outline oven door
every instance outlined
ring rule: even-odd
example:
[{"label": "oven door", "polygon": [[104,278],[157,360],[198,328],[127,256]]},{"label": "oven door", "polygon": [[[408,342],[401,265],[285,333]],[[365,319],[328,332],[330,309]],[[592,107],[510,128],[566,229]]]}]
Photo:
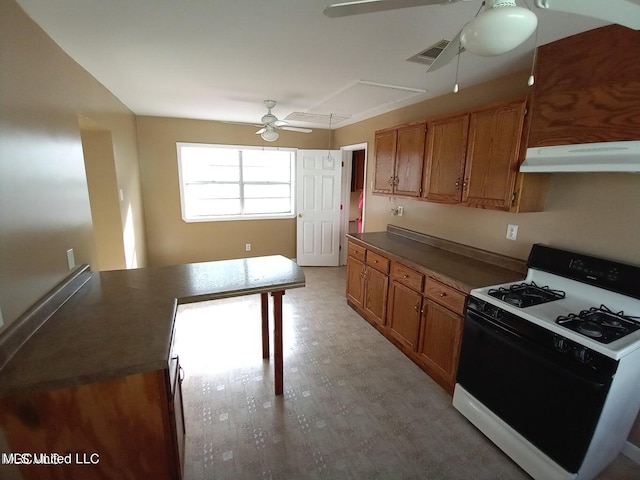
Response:
[{"label": "oven door", "polygon": [[574,473],[578,471],[591,440],[611,382],[611,373],[602,374],[592,367],[537,343],[474,311],[467,309],[457,382],[475,398],[550,458],[569,472]]}]

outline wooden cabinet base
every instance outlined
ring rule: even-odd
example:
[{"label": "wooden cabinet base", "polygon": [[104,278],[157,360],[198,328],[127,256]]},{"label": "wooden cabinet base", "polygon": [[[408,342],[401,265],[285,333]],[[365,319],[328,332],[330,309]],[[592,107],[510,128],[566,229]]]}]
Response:
[{"label": "wooden cabinet base", "polygon": [[[161,370],[103,382],[58,390],[0,398],[0,425],[11,453],[28,453],[32,455],[32,464],[17,466],[24,480],[62,479],[71,480],[115,479],[132,480],[147,478],[174,480],[182,478],[181,454],[179,450],[185,446],[183,441],[176,443],[176,435],[183,440],[184,431],[178,431],[174,415],[177,411],[181,416],[182,405],[175,405],[168,400],[168,371]],[[63,461],[59,464],[34,464],[34,455],[62,455]]]}]

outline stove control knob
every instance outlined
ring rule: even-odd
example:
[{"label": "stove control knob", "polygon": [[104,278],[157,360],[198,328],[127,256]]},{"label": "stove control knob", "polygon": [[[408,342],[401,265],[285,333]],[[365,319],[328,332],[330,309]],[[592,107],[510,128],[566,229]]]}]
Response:
[{"label": "stove control knob", "polygon": [[567,339],[561,336],[556,335],[553,340],[554,344],[554,348],[558,351],[563,353],[568,351],[570,347],[569,343]]},{"label": "stove control knob", "polygon": [[590,352],[584,347],[579,347],[574,350],[574,355],[577,360],[582,363],[588,363],[591,359],[592,358]]}]

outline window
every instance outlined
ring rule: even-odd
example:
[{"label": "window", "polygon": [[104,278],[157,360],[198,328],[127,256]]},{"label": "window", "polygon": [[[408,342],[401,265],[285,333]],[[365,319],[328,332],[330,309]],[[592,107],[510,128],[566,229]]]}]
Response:
[{"label": "window", "polygon": [[287,150],[271,148],[183,143],[178,143],[177,147],[182,213],[183,219],[188,222],[268,218],[285,218],[294,216],[294,180],[295,150]]}]

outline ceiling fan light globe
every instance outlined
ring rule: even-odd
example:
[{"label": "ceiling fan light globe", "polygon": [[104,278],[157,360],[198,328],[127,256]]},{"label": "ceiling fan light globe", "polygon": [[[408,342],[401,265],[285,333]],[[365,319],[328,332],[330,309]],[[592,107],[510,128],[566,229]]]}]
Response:
[{"label": "ceiling fan light globe", "polygon": [[262,139],[268,142],[273,142],[277,140],[278,140],[279,136],[278,132],[272,129],[266,129],[261,135]]},{"label": "ceiling fan light globe", "polygon": [[266,124],[270,124],[276,122],[278,119],[273,114],[269,113],[267,114],[265,114],[261,119],[262,123],[266,125]]},{"label": "ceiling fan light globe", "polygon": [[529,10],[521,7],[503,7],[501,8],[492,8],[477,16],[464,27],[461,33],[460,40],[463,47],[470,52],[480,56],[494,56],[506,53],[514,49],[520,45],[533,34],[537,26],[537,16]]}]

